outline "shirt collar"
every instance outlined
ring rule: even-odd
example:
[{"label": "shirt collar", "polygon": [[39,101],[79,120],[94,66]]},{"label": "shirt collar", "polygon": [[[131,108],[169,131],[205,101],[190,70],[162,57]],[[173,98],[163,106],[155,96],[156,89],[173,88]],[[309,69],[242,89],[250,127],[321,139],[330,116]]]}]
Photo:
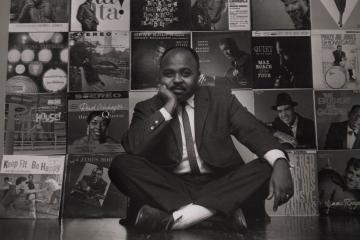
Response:
[{"label": "shirt collar", "polygon": [[188,105],[192,108],[194,108],[194,103],[195,105],[194,98],[195,95],[193,94],[191,97],[186,100]]},{"label": "shirt collar", "polygon": [[347,128],[347,132],[350,133],[350,132],[353,133],[357,134],[358,133],[354,130],[348,125]]}]

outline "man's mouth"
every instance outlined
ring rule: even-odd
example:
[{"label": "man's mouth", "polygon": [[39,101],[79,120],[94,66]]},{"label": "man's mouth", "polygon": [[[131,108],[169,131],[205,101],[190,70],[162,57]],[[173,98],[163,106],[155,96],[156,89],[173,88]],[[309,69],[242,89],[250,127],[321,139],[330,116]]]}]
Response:
[{"label": "man's mouth", "polygon": [[174,91],[175,95],[177,93],[182,93],[186,91],[186,89],[182,87],[176,87],[171,89],[173,93]]}]

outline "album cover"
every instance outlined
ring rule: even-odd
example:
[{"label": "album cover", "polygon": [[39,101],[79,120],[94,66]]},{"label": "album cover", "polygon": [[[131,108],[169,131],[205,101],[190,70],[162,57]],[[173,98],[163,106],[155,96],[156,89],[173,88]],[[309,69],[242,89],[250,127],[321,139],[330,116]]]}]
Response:
[{"label": "album cover", "polygon": [[91,217],[112,218],[124,218],[126,213],[127,205],[127,198],[112,184],[108,175],[108,171],[111,163],[115,155],[69,155],[66,171],[62,213],[64,218],[87,218]]},{"label": "album cover", "polygon": [[9,16],[10,20],[9,29],[10,32],[57,32],[64,32],[68,31],[69,25],[69,6],[70,1],[66,0],[11,0],[10,7],[10,12]]},{"label": "album cover", "polygon": [[359,179],[360,171],[360,150],[355,150],[351,151],[345,150],[340,151],[318,151],[318,173],[319,195],[319,210],[322,215],[338,216],[347,215],[353,215],[360,216],[360,177]]},{"label": "album cover", "polygon": [[179,46],[191,47],[191,36],[190,32],[178,32],[169,31],[165,32],[131,32],[131,62],[132,60],[131,69],[131,89],[154,89],[158,87],[158,77],[161,57],[168,48]]},{"label": "album cover", "polygon": [[7,70],[6,93],[41,93],[48,92],[52,93],[57,92],[62,92],[66,91],[68,76],[67,70],[68,60],[68,33],[58,32],[39,33],[35,32],[26,32],[22,33],[10,33],[9,36],[7,62],[8,66]]},{"label": "album cover", "polygon": [[40,93],[42,94],[7,94],[5,100],[5,130],[4,153],[8,155],[14,154],[31,155],[45,155],[66,154],[66,96],[63,94]]},{"label": "album cover", "polygon": [[112,31],[114,32],[74,32],[70,33],[70,55],[69,78],[69,91],[93,92],[100,91],[125,91],[129,90],[129,59],[130,55],[129,40],[129,32]]},{"label": "album cover", "polygon": [[97,1],[89,0],[71,0],[71,31],[114,31],[118,30],[129,31],[130,23],[130,0],[95,0]]},{"label": "album cover", "polygon": [[359,89],[360,85],[360,72],[359,74],[360,66],[360,52],[359,48],[360,44],[360,31],[322,30],[315,31],[312,31],[312,49],[314,89]]},{"label": "album cover", "polygon": [[360,148],[360,142],[357,141],[357,132],[360,126],[359,118],[360,116],[360,95],[358,90],[323,90],[321,91],[315,91],[315,101],[318,145],[319,149],[356,149]]},{"label": "album cover", "polygon": [[191,18],[191,9],[190,0],[158,0],[154,1],[146,0],[132,0],[130,5],[131,13],[131,30],[134,31],[153,30],[157,31],[170,30],[190,30]]},{"label": "album cover", "polygon": [[[253,30],[288,30],[292,29],[299,30],[311,30],[310,13],[310,0],[251,0],[252,18],[252,26]],[[311,16],[313,13],[311,10]],[[318,1],[314,0],[311,2]]]},{"label": "album cover", "polygon": [[292,175],[294,187],[294,194],[292,198],[285,204],[280,206],[277,211],[273,211],[273,203],[274,199],[267,200],[265,205],[266,207],[266,212],[271,216],[316,216],[319,214],[318,205],[318,193],[317,170],[317,158],[315,150],[293,150],[288,152],[291,168],[290,170]]},{"label": "album cover", "polygon": [[210,86],[226,86],[232,88],[252,88],[252,67],[251,44],[251,31],[242,31],[240,32],[193,32],[192,37],[192,45],[194,49],[198,54],[200,59],[200,70],[202,74],[200,77],[200,84]]},{"label": "album cover", "polygon": [[254,88],[258,89],[279,88],[312,88],[312,73],[311,46],[310,31],[254,31],[252,41],[253,70],[254,74]]},{"label": "album cover", "polygon": [[128,107],[129,105],[128,92],[123,92],[108,92],[68,93],[67,97],[68,99],[68,147],[67,149],[69,154],[84,154],[107,153],[116,153],[125,152],[120,142],[122,135],[128,128]]},{"label": "album cover", "polygon": [[215,30],[213,31],[238,30],[250,30],[250,1],[246,0],[240,0],[242,1],[234,0],[191,0],[191,29],[195,31],[208,31]]},{"label": "album cover", "polygon": [[0,218],[20,218],[35,219],[58,218],[61,204],[61,199],[63,184],[62,185],[65,161],[65,156],[41,156],[19,155],[3,155],[0,159]]},{"label": "album cover", "polygon": [[311,14],[312,28],[315,29],[360,29],[360,18],[359,14],[360,10],[360,2],[357,0],[312,0],[311,3],[312,16]]},{"label": "album cover", "polygon": [[314,104],[313,89],[298,89],[296,90],[257,90],[254,92],[255,116],[266,124],[273,135],[287,149],[316,149],[316,133],[314,119]]}]

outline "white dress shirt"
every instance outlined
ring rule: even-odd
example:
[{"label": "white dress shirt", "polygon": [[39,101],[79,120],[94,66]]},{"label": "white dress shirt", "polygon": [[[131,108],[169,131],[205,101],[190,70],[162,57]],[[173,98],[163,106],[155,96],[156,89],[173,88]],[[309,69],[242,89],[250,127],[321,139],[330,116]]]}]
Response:
[{"label": "white dress shirt", "polygon": [[[194,146],[196,157],[197,163],[199,167],[201,173],[210,173],[211,171],[209,167],[200,157],[196,146],[195,133],[194,115],[195,111],[194,110],[195,104],[194,99],[194,95],[188,99],[185,109],[188,114],[189,118],[192,135],[194,142]],[[177,111],[177,115],[180,125],[181,136],[182,142],[182,159],[178,166],[174,170],[175,173],[182,174],[191,172],[187,151],[184,131],[181,111]],[[263,158],[267,160],[272,167],[278,158],[286,158],[285,154],[281,150],[273,149],[264,154]],[[171,114],[164,108],[161,108],[160,111],[166,121],[170,121],[172,118]]]}]

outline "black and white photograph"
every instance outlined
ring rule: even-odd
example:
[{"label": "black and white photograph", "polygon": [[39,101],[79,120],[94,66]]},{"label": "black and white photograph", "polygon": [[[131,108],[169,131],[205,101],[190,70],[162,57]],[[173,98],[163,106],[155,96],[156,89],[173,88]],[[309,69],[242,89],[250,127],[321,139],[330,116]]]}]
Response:
[{"label": "black and white photograph", "polygon": [[360,89],[360,72],[359,74],[360,66],[360,53],[359,49],[360,43],[360,31],[323,30],[312,31],[312,51],[313,69],[314,89]]},{"label": "black and white photograph", "polygon": [[108,176],[108,169],[115,155],[89,155],[84,154],[80,155],[68,155],[68,164],[66,169],[65,186],[63,209],[63,214],[65,218],[69,218],[102,217],[125,217],[127,202],[125,197],[112,185]]},{"label": "black and white photograph", "polygon": [[327,150],[356,149],[360,148],[360,139],[357,138],[360,125],[360,93],[356,90],[323,90],[321,91],[315,91],[315,101],[317,129],[318,148]]},{"label": "black and white photograph", "polygon": [[360,4],[358,0],[311,0],[311,7],[312,13],[311,17],[312,25],[312,29],[344,29],[342,30],[350,29],[354,30],[356,29],[360,29],[360,18],[359,14],[360,8]]},{"label": "black and white photograph", "polygon": [[250,1],[222,0],[191,0],[191,30],[196,31],[210,31],[243,30],[250,30]]},{"label": "black and white photograph", "polygon": [[260,89],[294,88],[312,88],[312,68],[310,31],[252,31],[252,54],[253,60],[252,65],[253,69],[254,89]]},{"label": "black and white photograph", "polygon": [[62,194],[65,159],[65,155],[51,156],[17,155],[3,155],[0,159],[0,218],[41,219],[55,219],[59,217]]},{"label": "black and white photograph", "polygon": [[73,154],[81,154],[104,153],[112,152],[117,153],[124,151],[121,142],[122,135],[128,126],[128,92],[95,92],[79,93],[68,93],[67,97],[68,103],[68,144],[67,152]]},{"label": "black and white photograph", "polygon": [[10,0],[10,11],[9,18],[10,16],[9,32],[52,32],[57,31],[64,32],[68,31],[69,23],[70,1],[66,0]]},{"label": "black and white photograph", "polygon": [[51,155],[66,154],[66,121],[67,117],[66,98],[64,94],[55,94],[43,93],[41,94],[7,94],[5,100],[5,130],[4,153],[8,155],[15,154],[20,155]]},{"label": "black and white photograph", "polygon": [[21,33],[10,33],[7,57],[7,70],[6,93],[48,93],[65,92],[67,87],[68,77],[68,33],[60,32],[36,33],[38,32],[25,32]]},{"label": "black and white photograph", "polygon": [[[251,14],[252,18],[252,26],[253,30],[291,30],[289,29],[298,30],[310,30],[311,28],[310,13],[312,13],[310,10],[310,0],[251,0],[252,8],[251,6],[252,12]],[[314,0],[311,2],[318,1]]]},{"label": "black and white photograph", "polygon": [[316,149],[316,139],[314,115],[313,102],[313,90],[258,90],[254,92],[255,108],[255,116],[264,122],[268,127],[270,131],[286,149]]},{"label": "black and white photograph", "polygon": [[243,31],[241,32],[192,32],[192,45],[194,49],[198,54],[200,58],[200,68],[201,74],[200,84],[208,86],[225,86],[231,88],[252,88],[252,68],[251,45],[251,35],[250,31]]},{"label": "black and white photograph", "polygon": [[154,1],[144,0],[132,0],[130,5],[131,13],[131,20],[130,27],[132,31],[156,31],[179,30],[190,30],[191,22],[191,8],[191,4],[190,0],[158,0]]},{"label": "black and white photograph", "polygon": [[341,151],[318,151],[318,167],[319,201],[319,210],[322,215],[337,216],[355,215],[360,216],[360,150],[351,151],[343,150]]},{"label": "black and white photograph", "polygon": [[71,3],[71,31],[128,31],[130,27],[130,0],[72,0]]},{"label": "black and white photograph", "polygon": [[78,91],[85,92],[110,91],[125,91],[129,90],[130,80],[130,68],[129,64],[130,60],[129,33],[124,31],[114,31],[110,32],[70,32],[70,49],[69,72],[69,91],[74,92]]}]

